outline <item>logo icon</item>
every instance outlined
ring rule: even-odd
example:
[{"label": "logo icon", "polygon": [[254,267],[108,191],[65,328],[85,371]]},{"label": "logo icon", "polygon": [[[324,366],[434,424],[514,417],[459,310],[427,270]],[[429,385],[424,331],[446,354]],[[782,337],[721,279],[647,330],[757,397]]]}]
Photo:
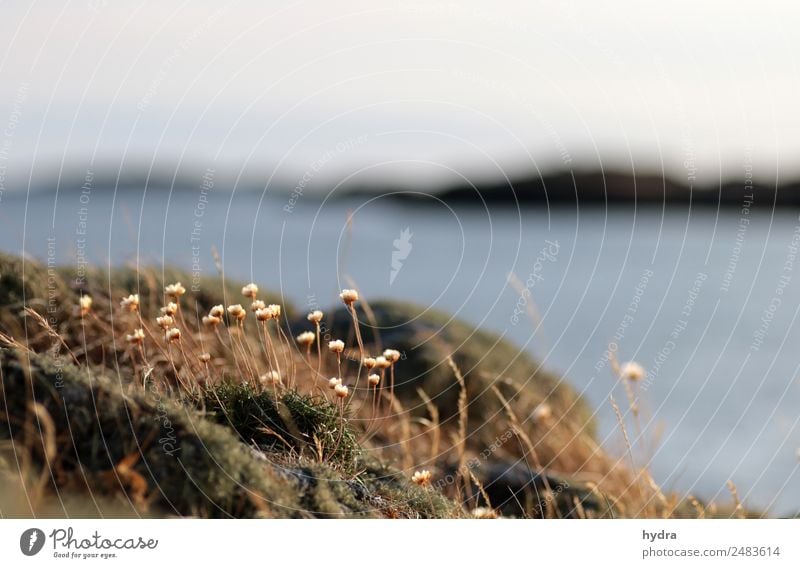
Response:
[{"label": "logo icon", "polygon": [[413,247],[411,243],[411,238],[414,234],[410,232],[410,227],[407,227],[400,232],[399,238],[393,241],[394,249],[392,252],[391,269],[390,274],[390,285],[392,285],[400,271],[403,265],[403,261],[407,259]]},{"label": "logo icon", "polygon": [[39,553],[42,549],[45,543],[45,534],[41,529],[35,528],[24,530],[20,538],[20,548],[23,554],[27,556],[33,556]]}]

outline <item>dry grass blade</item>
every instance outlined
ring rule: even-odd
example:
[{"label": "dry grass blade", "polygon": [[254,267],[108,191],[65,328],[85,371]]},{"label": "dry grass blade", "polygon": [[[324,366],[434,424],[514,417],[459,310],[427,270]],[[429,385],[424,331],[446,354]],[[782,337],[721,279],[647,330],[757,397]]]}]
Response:
[{"label": "dry grass blade", "polygon": [[451,356],[447,356],[447,361],[455,376],[460,388],[457,406],[458,410],[458,431],[456,439],[456,443],[458,460],[458,475],[459,483],[464,492],[470,494],[469,485],[464,476],[464,471],[466,471],[466,446],[468,415],[468,401],[465,380],[459,368]]},{"label": "dry grass blade", "polygon": [[33,309],[26,307],[24,310],[25,314],[30,317],[44,329],[49,336],[59,342],[64,347],[71,357],[76,365],[80,366],[80,364],[77,358],[60,334],[50,326],[46,319]]}]

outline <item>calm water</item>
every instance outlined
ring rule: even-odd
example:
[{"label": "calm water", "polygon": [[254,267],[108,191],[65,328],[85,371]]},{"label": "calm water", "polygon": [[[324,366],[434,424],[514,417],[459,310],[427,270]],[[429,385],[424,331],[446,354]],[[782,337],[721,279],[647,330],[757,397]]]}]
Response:
[{"label": "calm water", "polygon": [[[254,280],[301,306],[314,299],[324,307],[333,303],[335,291],[351,276],[369,299],[389,296],[447,310],[478,326],[498,331],[538,357],[550,368],[560,372],[597,407],[605,445],[621,451],[621,441],[608,400],[610,394],[622,403],[626,395],[615,386],[604,355],[610,342],[617,343],[621,360],[639,360],[650,373],[644,388],[645,432],[639,460],[650,459],[660,483],[709,498],[728,499],[725,481],[733,478],[747,502],[781,513],[800,511],[800,480],[797,450],[800,446],[800,382],[798,378],[800,327],[796,321],[800,304],[800,262],[794,257],[800,236],[797,212],[749,214],[749,225],[742,225],[739,211],[688,210],[580,209],[451,209],[432,199],[411,205],[380,197],[323,202],[304,197],[287,213],[287,198],[211,192],[205,204],[199,192],[133,191],[118,192],[95,190],[81,198],[81,192],[21,196],[5,193],[0,204],[0,242],[4,250],[43,258],[48,252],[48,237],[56,237],[50,250],[60,262],[74,263],[77,254],[94,263],[173,263],[215,275],[210,249],[217,246],[228,277]],[[507,283],[512,271],[528,288],[524,296]],[[539,314],[536,326],[526,314],[526,298]],[[352,232],[346,223],[348,209],[353,211]]]}]

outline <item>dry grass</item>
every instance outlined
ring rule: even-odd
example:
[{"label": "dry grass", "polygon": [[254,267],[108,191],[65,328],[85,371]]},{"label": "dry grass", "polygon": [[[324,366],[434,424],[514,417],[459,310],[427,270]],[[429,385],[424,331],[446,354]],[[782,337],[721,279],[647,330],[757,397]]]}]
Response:
[{"label": "dry grass", "polygon": [[[321,330],[341,329],[326,323],[326,314],[311,313],[302,340],[293,340],[286,308],[259,294],[257,286],[217,285],[218,293],[195,296],[151,271],[106,277],[107,287],[73,290],[59,279],[59,303],[45,319],[41,266],[31,265],[27,282],[15,282],[0,308],[4,368],[24,369],[20,362],[46,356],[49,363],[34,364],[40,370],[54,363],[69,367],[72,380],[87,389],[92,377],[107,377],[103,393],[115,382],[123,399],[130,397],[143,417],[156,401],[165,401],[171,421],[184,427],[183,435],[190,436],[191,424],[199,423],[215,450],[197,464],[220,476],[220,463],[241,473],[255,489],[223,507],[225,514],[237,516],[295,516],[302,513],[330,516],[376,512],[381,516],[427,516],[624,517],[725,516],[746,514],[733,487],[733,507],[717,507],[661,490],[648,471],[638,468],[621,410],[614,404],[628,456],[612,456],[595,442],[592,425],[576,418],[574,401],[549,386],[543,395],[526,387],[525,376],[510,376],[508,365],[494,374],[461,367],[445,346],[451,384],[394,391],[395,372],[409,363],[371,328],[365,335],[356,306],[364,306],[368,321],[377,322],[375,312],[354,289],[341,295],[351,328],[339,338],[345,348],[329,350]],[[73,425],[54,408],[36,404],[31,387],[23,399],[4,396],[0,420],[8,425],[4,438],[24,441],[19,476],[40,502],[76,486],[75,477],[85,470],[88,450],[74,451],[71,463],[63,462],[64,428]],[[153,486],[166,482],[151,473],[153,430],[131,428],[124,448],[103,472],[129,503],[128,514],[175,512],[212,516],[216,510],[190,504],[196,493],[183,494],[180,508],[153,495]],[[366,359],[375,359],[381,382],[371,387],[367,381]],[[416,493],[411,482],[415,471],[431,471],[431,478]],[[631,385],[625,384],[630,410],[638,421],[638,409]],[[273,491],[295,491],[297,499],[270,501]],[[44,465],[55,463],[68,472],[60,482]],[[290,490],[274,469],[294,472]],[[235,457],[220,457],[224,445],[236,446]],[[250,463],[252,454],[268,457],[268,466]],[[120,302],[131,294],[138,294],[136,305]],[[78,299],[88,293],[92,298],[91,307]],[[121,416],[119,400],[114,406],[115,421]],[[265,479],[259,478],[258,467],[268,470]],[[88,436],[96,429],[84,423]],[[3,374],[4,393],[10,380]]]}]

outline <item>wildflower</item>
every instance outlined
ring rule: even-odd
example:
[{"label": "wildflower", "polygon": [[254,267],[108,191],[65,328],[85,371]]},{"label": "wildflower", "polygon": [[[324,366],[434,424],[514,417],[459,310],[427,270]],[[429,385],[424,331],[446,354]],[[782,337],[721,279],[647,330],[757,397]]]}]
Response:
[{"label": "wildflower", "polygon": [[337,384],[334,388],[335,395],[339,398],[346,398],[349,394],[349,390],[347,386],[341,384]]},{"label": "wildflower", "polygon": [[262,385],[267,386],[275,386],[281,384],[281,378],[280,374],[276,371],[268,371],[267,373],[263,374],[259,377],[259,381]]},{"label": "wildflower", "polygon": [[532,411],[530,416],[531,420],[535,423],[541,423],[545,422],[551,418],[552,414],[552,410],[550,406],[545,403],[541,403]]},{"label": "wildflower", "polygon": [[333,377],[328,381],[328,385],[330,389],[335,389],[336,387],[337,386],[342,384],[342,383],[341,379],[334,377]]},{"label": "wildflower", "polygon": [[210,354],[211,353],[204,352],[199,355],[199,360],[204,363],[208,363],[211,359],[212,358]]},{"label": "wildflower", "polygon": [[209,316],[220,318],[224,315],[225,310],[223,305],[219,304],[221,305],[216,305],[212,307],[209,311]]},{"label": "wildflower", "polygon": [[213,315],[205,316],[202,319],[203,324],[210,327],[215,327],[221,323],[221,318]]},{"label": "wildflower", "polygon": [[170,316],[174,316],[177,312],[178,308],[177,304],[173,302],[169,302],[166,306],[160,308],[160,312],[165,315]]},{"label": "wildflower", "polygon": [[242,294],[246,297],[251,298],[255,300],[259,290],[258,286],[254,283],[251,282],[242,288]]},{"label": "wildflower", "polygon": [[132,294],[127,297],[123,298],[120,303],[121,307],[125,310],[131,312],[135,312],[139,310],[139,294]]},{"label": "wildflower", "polygon": [[169,342],[174,342],[179,341],[181,337],[181,333],[180,329],[174,327],[166,331],[166,340]]},{"label": "wildflower", "polygon": [[178,298],[186,293],[186,289],[180,282],[176,282],[165,287],[165,293],[169,296],[177,299]]},{"label": "wildflower", "polygon": [[376,374],[372,374],[368,375],[368,384],[371,386],[377,386],[380,382],[380,375]]},{"label": "wildflower", "polygon": [[133,334],[126,335],[126,342],[134,344],[141,344],[144,340],[145,336],[144,329],[139,328],[134,330]]},{"label": "wildflower", "polygon": [[376,367],[379,369],[385,369],[391,366],[392,364],[387,358],[383,356],[378,356],[380,357],[375,358],[376,363]]},{"label": "wildflower", "polygon": [[355,302],[359,300],[359,295],[357,291],[352,289],[343,289],[339,296],[345,305],[351,306]]},{"label": "wildflower", "polygon": [[365,357],[362,362],[364,366],[368,370],[374,369],[377,364],[376,359],[371,357]]},{"label": "wildflower", "polygon": [[339,340],[333,340],[328,343],[329,350],[334,353],[341,354],[344,350],[345,345],[343,341]]},{"label": "wildflower", "polygon": [[386,349],[383,353],[383,357],[391,363],[395,363],[400,359],[401,355],[399,351],[392,349]]},{"label": "wildflower", "polygon": [[477,507],[471,511],[471,516],[476,519],[498,519],[498,513],[494,510],[490,508],[486,507]]},{"label": "wildflower", "polygon": [[266,308],[266,305],[264,301],[260,300],[254,300],[251,305],[251,311],[255,312],[259,310],[262,310]]},{"label": "wildflower", "polygon": [[271,304],[266,308],[271,311],[273,315],[272,317],[276,319],[280,317],[281,313],[281,306],[277,304]]},{"label": "wildflower", "polygon": [[621,367],[620,372],[621,378],[634,382],[638,382],[644,379],[646,375],[644,368],[638,363],[632,361],[626,363]]},{"label": "wildflower", "polygon": [[156,322],[162,329],[166,330],[174,325],[174,318],[169,315],[164,315],[156,318]]},{"label": "wildflower", "polygon": [[246,318],[246,312],[243,307],[239,304],[228,306],[227,310],[230,316],[236,320],[241,321]]},{"label": "wildflower", "polygon": [[315,333],[308,331],[302,333],[296,337],[297,343],[304,346],[309,346],[313,344],[315,340]]},{"label": "wildflower", "polygon": [[266,308],[258,309],[255,313],[257,320],[262,322],[267,321],[272,318],[272,311]]},{"label": "wildflower", "polygon": [[319,324],[321,321],[323,317],[323,312],[319,310],[315,310],[310,313],[307,316],[308,321],[313,322],[311,323]]},{"label": "wildflower", "polygon": [[92,301],[91,296],[87,295],[82,295],[79,299],[80,315],[83,316],[87,315],[91,311]]},{"label": "wildflower", "polygon": [[430,471],[426,470],[420,470],[422,471],[417,471],[412,475],[411,480],[414,483],[420,486],[425,486],[429,485],[432,477]]}]

